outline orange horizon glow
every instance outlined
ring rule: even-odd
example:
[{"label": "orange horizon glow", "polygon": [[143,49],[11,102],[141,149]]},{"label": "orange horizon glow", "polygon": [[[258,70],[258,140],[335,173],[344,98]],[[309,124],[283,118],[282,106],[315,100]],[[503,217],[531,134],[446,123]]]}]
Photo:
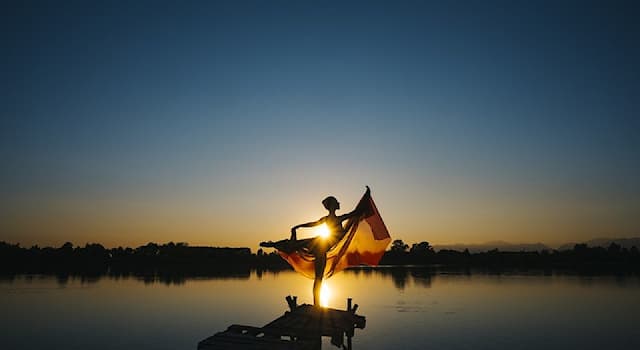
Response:
[{"label": "orange horizon glow", "polygon": [[[336,194],[344,207],[338,214],[350,212],[363,192],[357,184],[328,186],[323,189],[284,188],[276,193],[264,190],[228,193],[230,204],[221,203],[220,196],[205,192],[187,198],[178,192],[143,201],[96,199],[89,196],[81,200],[55,200],[43,198],[36,205],[18,201],[10,207],[2,208],[4,214],[0,229],[0,240],[23,245],[59,246],[68,241],[80,246],[89,243],[99,243],[107,247],[129,246],[134,247],[149,243],[184,242],[194,246],[218,246],[258,248],[259,241],[288,238],[291,226],[317,219],[327,214],[320,202],[327,194]],[[517,201],[492,196],[486,189],[483,202],[470,190],[466,196],[460,197],[434,190],[411,193],[404,191],[393,191],[394,187],[371,186],[373,196],[393,239],[400,239],[409,244],[428,240],[432,245],[447,244],[480,244],[492,241],[505,241],[511,243],[543,243],[552,247],[571,242],[582,242],[597,238],[626,238],[640,235],[633,199],[610,207],[606,203],[594,204],[557,200],[533,196]],[[325,235],[323,226],[299,232],[299,236]]]}]

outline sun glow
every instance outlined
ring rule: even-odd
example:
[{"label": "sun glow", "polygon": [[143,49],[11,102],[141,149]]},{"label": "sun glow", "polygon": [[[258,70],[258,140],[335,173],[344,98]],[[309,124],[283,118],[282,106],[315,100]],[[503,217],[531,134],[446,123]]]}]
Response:
[{"label": "sun glow", "polygon": [[323,307],[328,307],[330,298],[331,298],[332,293],[330,287],[326,284],[328,283],[324,282],[321,287],[320,294],[320,305]]},{"label": "sun glow", "polygon": [[326,224],[320,224],[316,229],[316,234],[321,237],[326,238],[327,238],[331,235],[330,234],[329,230]]}]

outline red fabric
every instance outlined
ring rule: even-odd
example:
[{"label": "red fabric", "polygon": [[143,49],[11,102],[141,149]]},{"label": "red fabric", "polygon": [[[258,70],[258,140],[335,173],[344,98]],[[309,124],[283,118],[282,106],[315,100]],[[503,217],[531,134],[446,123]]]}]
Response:
[{"label": "red fabric", "polygon": [[[391,240],[389,233],[368,191],[360,201],[356,209],[363,214],[348,220],[345,225],[347,232],[344,237],[327,251],[327,262],[324,273],[324,278],[328,278],[334,274],[350,266],[363,265],[377,265]],[[279,255],[285,259],[298,272],[311,279],[315,277],[314,257],[308,249],[297,249],[289,252],[278,250]],[[322,243],[320,238],[309,240],[310,245]]]}]

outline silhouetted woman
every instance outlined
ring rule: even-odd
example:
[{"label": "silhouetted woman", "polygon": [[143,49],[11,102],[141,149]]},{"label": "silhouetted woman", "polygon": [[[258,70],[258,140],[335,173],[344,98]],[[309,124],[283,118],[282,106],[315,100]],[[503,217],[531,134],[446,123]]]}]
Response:
[{"label": "silhouetted woman", "polygon": [[[320,301],[320,293],[322,281],[327,261],[327,252],[345,236],[346,232],[342,222],[362,213],[358,207],[353,212],[342,215],[336,215],[336,211],[340,208],[340,204],[334,196],[328,196],[322,202],[323,206],[329,211],[328,215],[323,217],[316,221],[302,224],[292,227],[290,241],[297,241],[297,229],[313,227],[325,224],[329,233],[328,237],[318,236],[300,241],[307,241],[304,245],[306,249],[312,253],[314,257],[314,265],[315,275],[313,287],[313,293],[314,305],[319,305]],[[367,186],[367,194],[370,190]]]}]

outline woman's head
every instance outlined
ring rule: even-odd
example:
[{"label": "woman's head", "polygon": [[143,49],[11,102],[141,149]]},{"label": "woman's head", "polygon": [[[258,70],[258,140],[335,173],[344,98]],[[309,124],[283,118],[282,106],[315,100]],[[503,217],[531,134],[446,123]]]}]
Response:
[{"label": "woman's head", "polygon": [[332,196],[327,196],[322,202],[323,206],[328,210],[330,211],[332,210],[336,210],[340,209],[340,205],[336,198]]}]

